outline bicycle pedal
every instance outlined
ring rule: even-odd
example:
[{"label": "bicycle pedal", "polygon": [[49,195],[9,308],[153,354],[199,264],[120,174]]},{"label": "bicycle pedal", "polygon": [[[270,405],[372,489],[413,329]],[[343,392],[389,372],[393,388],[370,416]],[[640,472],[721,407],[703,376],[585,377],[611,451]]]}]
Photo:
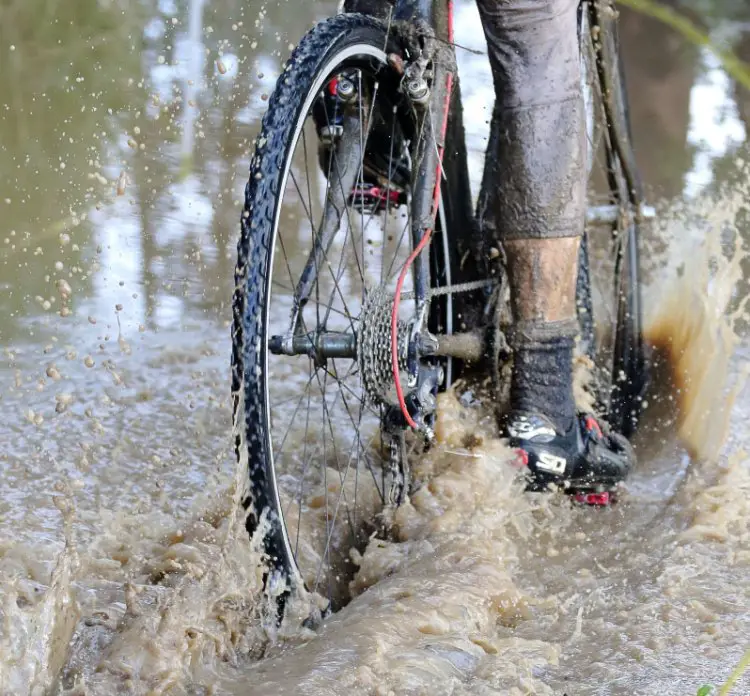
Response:
[{"label": "bicycle pedal", "polygon": [[363,184],[355,187],[352,191],[349,197],[349,205],[363,213],[371,214],[375,214],[382,211],[387,207],[398,207],[406,202],[406,195],[401,191],[392,189],[388,189],[372,184]]},{"label": "bicycle pedal", "polygon": [[529,454],[524,450],[520,448],[515,450],[515,457],[510,462],[511,466],[518,469],[522,469],[528,467],[529,461]]},{"label": "bicycle pedal", "polygon": [[572,493],[573,500],[579,505],[593,507],[608,507],[616,503],[616,495],[613,491],[595,492],[579,492]]}]

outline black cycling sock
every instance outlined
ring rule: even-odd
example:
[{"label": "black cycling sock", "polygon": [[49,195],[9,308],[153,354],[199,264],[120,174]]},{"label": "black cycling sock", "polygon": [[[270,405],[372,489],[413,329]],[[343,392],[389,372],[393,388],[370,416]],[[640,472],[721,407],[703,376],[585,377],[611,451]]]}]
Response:
[{"label": "black cycling sock", "polygon": [[510,396],[512,410],[543,415],[549,418],[560,433],[568,433],[576,416],[572,385],[573,381],[572,370],[574,339],[569,336],[541,338],[516,346],[514,353],[514,363]]}]

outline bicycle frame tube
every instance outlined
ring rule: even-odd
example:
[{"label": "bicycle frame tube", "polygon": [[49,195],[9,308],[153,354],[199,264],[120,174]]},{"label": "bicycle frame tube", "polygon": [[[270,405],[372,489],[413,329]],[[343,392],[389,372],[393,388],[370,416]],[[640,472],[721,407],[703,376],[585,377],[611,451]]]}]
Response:
[{"label": "bicycle frame tube", "polygon": [[[411,231],[413,252],[402,271],[398,281],[392,317],[391,335],[394,382],[401,412],[407,424],[413,428],[417,427],[410,415],[403,395],[396,356],[398,351],[398,311],[400,290],[406,273],[411,263],[416,303],[416,317],[422,317],[427,308],[427,294],[430,284],[429,263],[420,252],[428,247],[439,209],[443,154],[453,85],[455,78],[455,60],[446,59],[444,43],[453,40],[452,0],[398,0],[393,13],[394,21],[422,23],[432,28],[439,45],[430,49],[436,52],[428,58],[433,61],[431,87],[428,103],[418,108],[422,111],[422,136],[417,143],[417,150],[413,153],[418,163],[411,204],[412,214],[412,227]],[[407,364],[410,381],[416,384],[419,376],[419,361],[414,350],[410,348]]]},{"label": "bicycle frame tube", "polygon": [[[442,170],[442,157],[450,100],[450,94],[455,77],[446,66],[435,63],[431,96],[425,112],[426,125],[419,167],[414,188],[415,194],[412,203],[412,248],[418,247],[425,233],[434,226],[439,200],[440,174]],[[453,42],[453,0],[397,0],[393,13],[393,21],[411,22],[421,20],[433,29],[441,43]],[[419,255],[414,262],[414,289],[418,305],[425,302],[430,280],[428,264]]]}]

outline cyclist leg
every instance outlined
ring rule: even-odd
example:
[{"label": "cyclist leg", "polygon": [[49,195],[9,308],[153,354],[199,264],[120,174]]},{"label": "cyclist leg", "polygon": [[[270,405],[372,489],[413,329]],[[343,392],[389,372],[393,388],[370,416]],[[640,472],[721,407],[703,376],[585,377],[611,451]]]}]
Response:
[{"label": "cyclist leg", "polygon": [[584,230],[586,182],[585,153],[586,144],[577,19],[578,0],[477,0],[486,36],[496,95],[479,215],[485,232],[505,247],[515,328],[510,339],[514,352],[510,413],[504,425],[512,444],[524,450],[537,487],[578,479],[605,485],[624,479],[632,464],[632,452],[618,437],[601,435],[601,426],[590,417],[577,414],[573,396],[573,349],[578,328],[575,295],[579,243]]}]

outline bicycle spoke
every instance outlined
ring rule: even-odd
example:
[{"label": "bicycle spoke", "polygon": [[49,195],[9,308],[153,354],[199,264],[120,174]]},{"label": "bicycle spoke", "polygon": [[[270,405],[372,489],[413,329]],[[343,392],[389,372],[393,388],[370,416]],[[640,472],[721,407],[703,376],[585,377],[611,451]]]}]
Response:
[{"label": "bicycle spoke", "polygon": [[[359,414],[356,424],[343,392],[341,392],[343,402],[348,415],[351,422],[354,427],[354,431],[356,434],[356,438],[367,467],[373,477],[377,489],[382,501],[384,501],[383,493],[378,489],[376,476],[370,459],[367,453],[368,448],[364,447],[359,434],[361,425],[362,418],[366,402],[363,398],[358,400],[359,406]],[[348,392],[353,393],[348,386],[341,384]],[[356,492],[357,490],[355,485],[355,515],[356,513]]]},{"label": "bicycle spoke", "polygon": [[[351,317],[351,313],[348,308],[345,297],[339,286],[339,280],[334,273],[326,252],[325,257],[326,265],[331,273],[334,284],[334,288],[338,293],[344,306],[344,310],[345,314]],[[332,148],[326,179],[326,187],[325,191],[324,202],[329,200],[331,176],[334,168],[333,166],[334,162],[338,162],[336,148]],[[346,204],[346,195],[343,189],[338,164],[335,168],[340,189],[344,198],[344,207],[347,213],[347,220],[349,223],[348,208]],[[322,325],[319,321],[319,326],[326,326],[330,312],[326,312]],[[316,242],[315,235],[315,227],[312,228],[313,240],[313,249]],[[326,111],[326,121],[329,128],[332,127]],[[353,323],[354,322],[350,320],[352,331],[356,330]],[[329,300],[329,308],[334,299]],[[336,119],[336,111],[334,111],[334,122]],[[347,230],[351,227],[348,223]],[[343,247],[347,241],[345,238]]]},{"label": "bicycle spoke", "polygon": [[[303,153],[305,165],[308,201],[310,214],[310,222],[311,230],[315,229],[312,213],[313,208],[311,191],[310,186],[310,175],[308,167],[309,158],[308,154],[305,128],[303,127],[302,131]],[[316,316],[317,326],[321,327],[320,316],[319,291],[319,286],[316,282]],[[317,257],[314,257],[316,261],[315,273],[317,278],[319,271],[319,267],[317,263]],[[312,247],[314,250],[314,241]]]},{"label": "bicycle spoke", "polygon": [[[324,446],[323,468],[326,527],[326,536],[327,542],[316,577],[314,589],[317,587],[323,562],[328,558],[329,586],[331,581],[330,574],[330,554],[329,541],[333,532],[335,520],[331,520],[329,509],[328,497],[327,460],[325,444],[326,422],[331,435],[331,445],[334,451],[334,459],[336,463],[336,469],[339,474],[340,484],[340,490],[335,513],[337,517],[341,497],[345,495],[345,473],[343,477],[340,468],[335,436],[326,397],[328,372],[324,371],[321,389],[323,398],[322,431]],[[353,526],[347,506],[347,516],[353,536],[355,535]],[[347,462],[347,471],[351,462],[350,456]],[[317,371],[318,382],[320,386],[320,377]]]},{"label": "bicycle spoke", "polygon": [[313,379],[313,375],[311,375],[303,390],[302,394],[299,398],[298,403],[294,411],[290,420],[290,424],[286,431],[276,454],[276,456],[280,456],[282,454],[285,443],[288,436],[305,395],[308,391]]},{"label": "bicycle spoke", "polygon": [[[283,284],[279,281],[273,279],[272,284],[290,294],[290,296],[294,296],[295,290]],[[360,316],[351,317],[341,310],[336,308],[331,307],[330,311],[348,320],[350,319],[357,320]],[[321,305],[318,301],[308,300],[308,304],[312,304],[319,308]],[[326,309],[328,309],[328,305],[326,305]]]},{"label": "bicycle spoke", "polygon": [[384,281],[385,259],[385,251],[387,247],[388,225],[388,220],[390,205],[390,194],[393,172],[392,168],[395,142],[396,106],[393,110],[392,124],[390,138],[390,147],[388,165],[388,174],[386,188],[385,221],[383,227],[382,243],[383,257],[381,260],[381,268],[380,279],[381,285]]},{"label": "bicycle spoke", "polygon": [[[305,466],[301,475],[300,474],[299,491],[297,502],[298,509],[297,522],[297,532],[295,542],[294,556],[298,558],[300,532],[301,528],[302,499],[305,476]],[[305,432],[303,442],[303,461],[307,463],[308,440],[310,412],[310,399],[311,395],[309,390],[307,390],[307,410],[305,418]],[[310,374],[310,379],[308,385],[312,380],[314,375]],[[311,373],[313,369],[309,368]]]}]

